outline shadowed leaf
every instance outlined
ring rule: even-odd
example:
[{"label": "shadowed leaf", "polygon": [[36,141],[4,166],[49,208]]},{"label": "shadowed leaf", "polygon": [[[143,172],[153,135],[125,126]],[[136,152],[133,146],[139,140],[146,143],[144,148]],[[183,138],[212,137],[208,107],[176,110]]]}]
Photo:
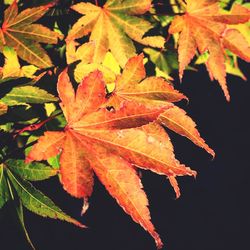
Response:
[{"label": "shadowed leaf", "polygon": [[25,179],[31,181],[39,181],[44,180],[56,175],[58,171],[42,163],[35,163],[27,164],[22,160],[16,160],[10,159],[5,163],[10,170],[21,177],[23,179]]},{"label": "shadowed leaf", "polygon": [[23,205],[29,210],[41,216],[56,219],[58,219],[72,223],[80,227],[86,227],[74,219],[65,214],[62,210],[55,205],[51,200],[38,190],[33,187],[29,182],[22,179],[13,173],[9,170],[7,172],[10,180],[18,194]]}]

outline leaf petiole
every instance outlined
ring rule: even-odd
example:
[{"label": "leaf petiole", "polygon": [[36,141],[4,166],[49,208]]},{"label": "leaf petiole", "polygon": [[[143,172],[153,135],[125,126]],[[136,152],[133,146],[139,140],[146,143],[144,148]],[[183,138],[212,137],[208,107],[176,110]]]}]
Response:
[{"label": "leaf petiole", "polygon": [[61,114],[63,113],[61,112],[59,112],[59,113],[50,117],[45,120],[38,123],[29,125],[30,126],[24,127],[24,128],[20,130],[17,130],[15,131],[16,135],[15,133],[14,138],[21,134],[22,133],[26,131],[33,131],[37,130],[48,122],[56,117]]}]

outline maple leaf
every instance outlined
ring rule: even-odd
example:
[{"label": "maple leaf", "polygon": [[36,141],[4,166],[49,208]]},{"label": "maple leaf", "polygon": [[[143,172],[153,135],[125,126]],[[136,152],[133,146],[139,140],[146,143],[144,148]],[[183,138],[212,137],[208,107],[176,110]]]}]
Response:
[{"label": "maple leaf", "polygon": [[3,51],[3,46],[14,47],[19,57],[28,62],[35,65],[40,68],[47,68],[52,66],[52,63],[50,59],[45,50],[41,47],[39,43],[54,44],[58,43],[58,38],[62,38],[61,35],[56,32],[52,31],[46,27],[40,24],[32,24],[39,19],[47,12],[50,7],[54,5],[53,3],[48,4],[40,7],[30,8],[26,9],[18,14],[18,9],[17,2],[16,0],[4,11],[4,21],[0,30],[0,51]]},{"label": "maple leaf", "polygon": [[178,69],[178,64],[177,53],[174,52],[169,50],[166,51],[162,50],[159,51],[151,48],[146,48],[142,51],[145,53],[149,56],[150,61],[152,61],[155,65],[156,76],[160,76],[160,75],[168,80],[173,80],[173,79],[170,75],[173,71]]},{"label": "maple leaf", "polygon": [[1,79],[8,78],[26,77],[29,78],[35,78],[35,75],[34,75],[38,69],[36,66],[32,65],[28,65],[21,67],[19,62],[18,59],[16,51],[12,48],[8,47],[4,47],[3,50],[3,54],[5,57],[5,62],[4,66],[0,69],[0,75],[2,75]]},{"label": "maple leaf", "polygon": [[225,95],[228,102],[230,98],[226,81],[225,48],[229,50],[245,61],[250,62],[250,47],[244,36],[236,29],[231,28],[229,25],[245,23],[250,19],[250,12],[247,8],[235,3],[232,8],[230,13],[226,14],[222,14],[219,7],[218,0],[214,0],[210,1],[206,0],[187,0],[185,14],[181,16],[176,16],[172,22],[169,29],[169,34],[180,33],[178,41],[179,67],[180,80],[183,76],[183,72],[194,56],[196,52],[197,48],[201,54],[208,51],[209,57],[206,66],[209,72],[210,78],[218,80]]},{"label": "maple leaf", "polygon": [[[67,65],[68,64],[70,64],[74,62],[80,61],[76,66],[74,72],[74,77],[77,82],[79,82],[91,72],[97,69],[101,71],[103,74],[106,83],[111,83],[115,81],[116,76],[114,72],[112,71],[113,69],[112,65],[104,65],[104,63],[106,56],[111,53],[106,53],[104,59],[102,63],[98,63],[94,62],[94,52],[95,46],[93,42],[89,42],[83,44],[77,48],[78,43],[72,40],[71,41],[67,41],[66,50]],[[119,64],[117,66],[120,68]]]},{"label": "maple leaf", "polygon": [[107,105],[105,86],[101,72],[97,71],[93,72],[82,81],[75,92],[66,71],[59,76],[58,85],[58,91],[61,102],[61,107],[68,123],[63,132],[45,132],[44,136],[40,137],[26,158],[27,163],[34,160],[45,160],[61,153],[60,160],[60,166],[61,180],[65,190],[75,197],[87,199],[91,195],[93,187],[93,172],[97,175],[108,191],[131,217],[153,236],[159,249],[162,243],[151,222],[148,207],[148,203],[139,178],[134,167],[150,170],[159,174],[167,176],[179,196],[179,189],[175,177],[186,175],[194,176],[196,172],[185,166],[175,159],[172,145],[163,128],[153,121],[164,111],[172,108],[172,104],[166,103],[160,106],[150,107],[135,101],[123,101],[121,108],[114,111],[103,108]]},{"label": "maple leaf", "polygon": [[162,48],[165,41],[163,37],[159,36],[144,36],[146,32],[147,32],[153,27],[151,23],[137,16],[144,14],[150,9],[152,0],[144,0],[139,2],[132,0],[118,1],[108,0],[103,7],[96,6],[90,3],[79,3],[70,7],[74,10],[83,15],[73,26],[68,35],[67,41],[78,39],[91,33],[90,37],[90,41],[94,42],[95,46],[93,58],[94,63],[101,63],[106,53],[110,49],[116,59],[122,67],[123,67],[129,58],[135,55],[136,50],[131,39],[144,45]]},{"label": "maple leaf", "polygon": [[[238,57],[229,51],[226,51],[226,59],[225,63],[226,69],[226,73],[240,77],[242,80],[246,81],[247,79],[245,75],[243,73],[239,67],[238,58]],[[195,64],[199,65],[205,63],[206,63],[209,57],[208,53],[203,53],[205,54],[200,55],[195,62]]]},{"label": "maple leaf", "polygon": [[46,91],[35,86],[31,86],[27,85],[28,86],[20,86],[14,87],[5,95],[0,100],[2,102],[9,106],[24,105],[28,103],[33,104],[37,104],[53,102],[57,101],[58,99],[54,96]]},{"label": "maple leaf", "polygon": [[[143,54],[129,59],[123,71],[122,75],[118,76],[116,82],[115,81],[116,86],[109,100],[108,105],[118,108],[124,100],[133,100],[146,105],[147,106],[161,106],[171,102],[177,102],[183,99],[187,99],[188,98],[173,88],[171,84],[159,77],[151,77],[145,78],[146,74],[144,65],[143,64]],[[186,115],[185,111],[175,106],[173,106],[159,115],[158,122],[179,134],[188,138],[198,146],[203,148],[214,157],[215,155],[214,151],[209,147],[201,137],[197,129],[194,121],[190,117]]]}]

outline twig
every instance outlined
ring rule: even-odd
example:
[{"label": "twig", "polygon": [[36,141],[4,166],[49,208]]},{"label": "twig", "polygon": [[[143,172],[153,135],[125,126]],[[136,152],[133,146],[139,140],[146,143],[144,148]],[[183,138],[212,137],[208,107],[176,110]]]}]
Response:
[{"label": "twig", "polygon": [[15,133],[14,138],[21,134],[22,133],[26,131],[33,131],[37,130],[45,124],[59,115],[63,113],[61,112],[59,112],[59,113],[50,117],[45,120],[35,124],[32,124],[23,128],[23,129],[17,130],[15,131],[16,135]]}]

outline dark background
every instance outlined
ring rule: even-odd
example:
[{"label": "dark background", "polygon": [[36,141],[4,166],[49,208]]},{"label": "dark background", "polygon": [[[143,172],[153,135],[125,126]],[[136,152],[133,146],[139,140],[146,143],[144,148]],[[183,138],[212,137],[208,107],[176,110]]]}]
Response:
[{"label": "dark background", "polygon": [[[179,199],[175,201],[175,195],[168,181],[164,177],[142,170],[142,181],[150,203],[150,208],[153,222],[164,243],[164,249],[177,250],[250,250],[250,215],[249,194],[250,186],[248,181],[250,172],[249,156],[250,144],[249,102],[250,98],[250,83],[232,76],[227,77],[231,96],[231,102],[227,103],[218,84],[210,81],[204,66],[201,66],[197,72],[186,71],[182,85],[175,81],[175,87],[189,97],[190,101],[188,105],[184,102],[180,104],[196,122],[201,134],[206,141],[216,151],[216,156],[214,160],[204,151],[185,138],[169,132],[175,147],[176,158],[199,173],[196,180],[190,177],[182,177],[178,178],[182,193]],[[153,239],[120,208],[114,199],[110,197],[104,187],[96,179],[95,190],[90,201],[90,207],[86,215],[81,218],[80,213],[82,202],[71,197],[65,193],[55,177],[50,180],[35,185],[50,197],[67,213],[89,226],[88,230],[81,230],[72,225],[59,221],[39,217],[25,210],[25,220],[31,239],[38,250],[83,250],[97,250],[101,249],[114,250],[156,250]],[[17,250],[30,250],[16,221],[15,214],[11,215],[9,208],[5,207],[0,214],[0,249]],[[241,62],[240,65],[246,75],[250,79],[249,65]]]},{"label": "dark background", "polygon": [[[152,220],[165,244],[164,249],[173,250],[250,250],[249,235],[250,225],[249,186],[249,157],[250,141],[249,114],[250,84],[230,75],[228,81],[232,99],[230,103],[226,102],[222,92],[216,82],[210,82],[208,75],[204,67],[200,67],[198,72],[186,72],[183,83],[175,86],[190,98],[190,104],[181,103],[181,105],[196,122],[201,133],[208,143],[216,152],[216,157],[213,161],[206,152],[189,142],[186,138],[170,133],[175,149],[177,158],[187,165],[198,171],[198,176],[196,180],[190,177],[182,177],[178,178],[182,193],[181,197],[177,200],[169,183],[164,177],[145,171],[142,172],[142,181],[149,198]],[[37,185],[41,190],[47,194],[60,206],[67,212],[89,226],[88,230],[82,230],[63,222],[42,218],[25,211],[26,224],[31,237],[38,250],[70,249],[79,250],[83,249],[90,250],[108,249],[113,250],[155,250],[154,242],[148,234],[127,215],[107,193],[103,186],[96,179],[94,192],[90,201],[91,205],[86,215],[80,219],[81,202],[72,198],[63,191],[56,177],[51,180]],[[1,249],[16,250],[29,250],[16,223],[15,218],[10,216],[9,211],[4,210],[1,214],[0,238]],[[249,65],[241,63],[244,71],[250,78]]]}]

